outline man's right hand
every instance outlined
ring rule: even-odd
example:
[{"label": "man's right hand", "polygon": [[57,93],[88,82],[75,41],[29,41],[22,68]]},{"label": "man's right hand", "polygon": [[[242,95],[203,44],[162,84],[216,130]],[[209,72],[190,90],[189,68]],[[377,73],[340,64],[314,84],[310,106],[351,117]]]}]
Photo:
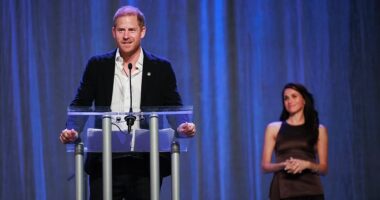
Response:
[{"label": "man's right hand", "polygon": [[69,130],[70,129],[64,129],[61,133],[59,138],[62,143],[65,144],[76,141],[78,138],[78,132],[73,129]]}]

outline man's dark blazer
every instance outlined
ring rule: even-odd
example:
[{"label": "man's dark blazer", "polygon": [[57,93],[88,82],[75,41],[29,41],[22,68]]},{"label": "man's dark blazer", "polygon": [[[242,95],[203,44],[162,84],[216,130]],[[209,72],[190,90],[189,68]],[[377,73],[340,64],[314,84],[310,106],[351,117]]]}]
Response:
[{"label": "man's dark blazer", "polygon": [[[106,54],[92,57],[88,62],[79,87],[76,94],[75,99],[71,102],[70,106],[89,107],[93,105],[96,107],[110,107],[112,99],[115,69],[115,62],[116,50]],[[144,55],[143,68],[143,73],[141,89],[141,107],[152,106],[182,106],[181,97],[177,91],[177,87],[175,75],[170,63],[166,60],[155,56],[144,50],[143,51]],[[149,173],[149,155],[146,153],[128,153],[116,156],[122,158],[113,159],[113,173],[140,173],[144,174]],[[95,153],[88,153],[85,167],[87,174],[101,174],[101,154]],[[169,155],[165,153],[160,155],[160,173],[162,177],[170,174],[170,159]],[[66,125],[67,128],[73,128],[81,132],[84,124],[76,122],[69,118]]]}]

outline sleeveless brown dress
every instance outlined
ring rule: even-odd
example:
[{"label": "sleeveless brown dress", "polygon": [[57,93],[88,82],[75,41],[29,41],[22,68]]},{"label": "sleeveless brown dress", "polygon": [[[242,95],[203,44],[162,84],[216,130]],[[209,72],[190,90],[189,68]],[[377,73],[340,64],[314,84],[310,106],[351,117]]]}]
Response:
[{"label": "sleeveless brown dress", "polygon": [[[323,190],[319,175],[309,170],[305,170],[299,174],[288,174],[286,171],[282,170],[274,173],[270,190],[270,199],[274,200],[292,198],[300,198],[314,196],[319,199],[323,199]],[[283,162],[291,157],[315,162],[316,159],[315,144],[312,144],[311,134],[308,133],[305,125],[296,125],[298,126],[289,125],[285,120],[282,124],[277,136],[275,148],[275,154],[276,162]]]}]

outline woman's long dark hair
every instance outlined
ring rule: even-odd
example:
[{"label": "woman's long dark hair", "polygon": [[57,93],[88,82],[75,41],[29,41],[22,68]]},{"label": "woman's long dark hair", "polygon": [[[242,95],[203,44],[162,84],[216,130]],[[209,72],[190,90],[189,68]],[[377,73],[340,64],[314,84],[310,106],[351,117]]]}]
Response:
[{"label": "woman's long dark hair", "polygon": [[281,121],[285,121],[289,118],[289,114],[285,107],[284,102],[284,91],[287,89],[293,89],[297,91],[301,94],[305,101],[304,111],[303,111],[305,119],[305,125],[312,135],[311,136],[311,141],[314,145],[317,142],[319,133],[319,122],[318,113],[315,108],[313,96],[306,88],[306,87],[301,84],[295,83],[289,83],[284,86],[284,87],[282,91],[282,97],[283,109],[280,118]]}]

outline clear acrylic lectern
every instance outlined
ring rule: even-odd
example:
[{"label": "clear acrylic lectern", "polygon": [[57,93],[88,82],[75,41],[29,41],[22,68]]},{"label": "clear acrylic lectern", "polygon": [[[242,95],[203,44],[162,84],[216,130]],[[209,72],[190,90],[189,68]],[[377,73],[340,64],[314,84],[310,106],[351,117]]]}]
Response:
[{"label": "clear acrylic lectern", "polygon": [[[181,138],[175,130],[181,123],[185,123],[191,121],[193,107],[189,106],[182,107],[147,107],[133,113],[112,111],[108,108],[68,107],[68,117],[67,128],[74,129],[81,133],[79,138],[76,143],[66,145],[67,151],[75,153],[75,165],[76,199],[80,200],[84,199],[84,174],[83,170],[84,166],[84,152],[102,152],[103,166],[103,199],[107,200],[112,199],[112,152],[150,152],[151,200],[158,200],[160,188],[159,177],[159,152],[171,152],[172,199],[179,200],[180,196],[179,191],[180,178],[179,173],[179,152],[187,152],[187,146],[190,138]],[[130,132],[126,127],[126,120],[123,119],[128,115],[136,116],[136,120]]]}]

